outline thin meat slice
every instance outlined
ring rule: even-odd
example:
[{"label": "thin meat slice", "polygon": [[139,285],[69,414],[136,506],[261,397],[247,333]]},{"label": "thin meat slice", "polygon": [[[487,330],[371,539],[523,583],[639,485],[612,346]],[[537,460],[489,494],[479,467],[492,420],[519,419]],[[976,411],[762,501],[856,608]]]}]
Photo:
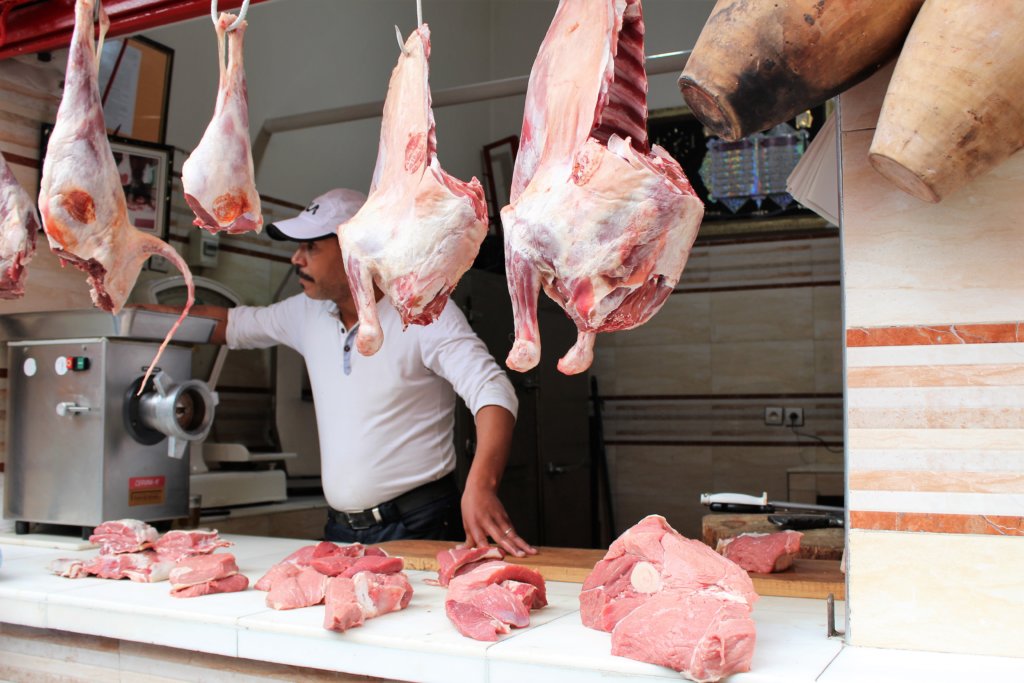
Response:
[{"label": "thin meat slice", "polygon": [[196,530],[175,530],[169,531],[155,541],[153,547],[162,558],[177,561],[193,556],[213,553],[220,548],[229,547],[234,544],[221,538],[216,530],[206,529],[198,529]]},{"label": "thin meat slice", "polygon": [[547,606],[545,582],[540,573],[531,568],[502,561],[490,561],[465,574],[454,578],[450,584],[447,599],[457,601],[465,601],[477,590],[487,587],[488,585],[512,580],[531,584],[537,589],[534,598],[535,609]]},{"label": "thin meat slice", "polygon": [[453,601],[446,601],[445,605],[446,615],[459,633],[473,639],[483,641],[496,641],[499,635],[506,634],[511,631],[510,625],[499,619],[492,616],[473,604]]},{"label": "thin meat slice", "polygon": [[485,561],[492,559],[503,560],[504,552],[498,546],[490,546],[485,548],[473,547],[456,547],[438,552],[436,557],[439,566],[437,583],[442,586],[448,586],[452,578],[462,572],[463,568],[472,568]]},{"label": "thin meat slice", "polygon": [[541,288],[566,311],[579,330],[576,343],[557,365],[564,374],[582,373],[592,364],[596,333],[630,329],[648,321],[664,304],[680,277],[703,216],[703,206],[678,163],[664,150],[647,140],[647,80],[644,68],[644,24],[639,0],[561,0],[531,71],[520,146],[513,175],[509,206],[501,210],[505,241],[505,262],[515,322],[515,341],[506,361],[510,369],[524,372],[536,366],[540,357],[537,300]]},{"label": "thin meat slice", "polygon": [[533,608],[536,602],[538,589],[534,584],[527,583],[511,580],[505,580],[500,585],[512,593],[523,605],[527,611]]},{"label": "thin meat slice", "polygon": [[491,584],[485,587],[475,591],[469,596],[468,603],[485,613],[512,627],[521,628],[529,626],[529,609],[515,593],[501,584]]},{"label": "thin meat slice", "polygon": [[244,574],[236,574],[227,577],[189,586],[182,588],[172,588],[171,597],[184,598],[199,597],[212,594],[244,591],[248,587],[249,581]]},{"label": "thin meat slice", "polygon": [[118,580],[126,578],[134,582],[147,583],[153,583],[167,580],[171,570],[175,567],[174,563],[160,560],[155,551],[147,550],[136,553],[125,553],[109,555],[100,554],[85,563],[84,569],[86,573],[101,578]]},{"label": "thin meat slice", "polygon": [[286,610],[318,605],[324,601],[325,594],[328,578],[311,567],[304,567],[297,574],[274,581],[266,597],[266,605],[276,610]]},{"label": "thin meat slice", "polygon": [[26,266],[35,254],[39,222],[36,208],[28,194],[18,182],[2,154],[0,154],[0,299],[17,299],[24,295],[24,283],[27,276]]},{"label": "thin meat slice", "polygon": [[75,579],[85,577],[89,575],[86,569],[86,562],[80,559],[66,558],[59,558],[50,562],[47,567],[52,573],[62,577]]},{"label": "thin meat slice", "polygon": [[356,344],[361,355],[374,355],[383,341],[383,332],[378,319],[374,283],[387,295],[405,324],[430,324],[441,314],[455,285],[472,264],[487,233],[487,212],[482,187],[476,177],[467,183],[448,175],[438,163],[434,120],[428,84],[429,30],[425,23],[410,34],[392,74],[383,114],[378,156],[369,194],[360,211],[338,229],[347,277],[358,308],[359,322]]},{"label": "thin meat slice", "polygon": [[799,552],[803,533],[791,530],[771,533],[745,533],[729,538],[719,540],[716,550],[748,572],[767,573],[784,571],[792,566],[794,559]]},{"label": "thin meat slice", "polygon": [[351,565],[342,571],[341,576],[351,577],[361,572],[369,572],[380,575],[395,574],[401,572],[404,568],[404,560],[400,557],[393,557],[365,556],[367,557],[356,558]]},{"label": "thin meat slice", "polygon": [[[250,145],[246,81],[243,63],[243,38],[247,24],[243,20],[235,29],[227,30],[237,17],[223,12],[215,22],[218,44],[220,79],[214,115],[201,140],[182,167],[182,182],[186,201],[197,217],[193,224],[214,233],[223,231],[233,234],[262,230],[263,221],[259,196],[256,190],[254,168]],[[227,46],[228,57],[225,65],[225,42]]]},{"label": "thin meat slice", "polygon": [[542,576],[533,569],[500,561],[490,561],[452,579],[449,585],[445,603],[446,615],[455,627],[462,635],[478,640],[493,641],[501,634],[508,633],[512,627],[522,628],[529,626],[529,610],[547,605],[545,584]]},{"label": "thin meat slice", "polygon": [[170,572],[169,577],[173,590],[181,589],[235,575],[239,572],[235,557],[229,553],[219,553],[221,554],[201,555],[181,560]]},{"label": "thin meat slice", "polygon": [[89,538],[90,543],[99,545],[101,554],[134,553],[146,549],[151,548],[158,539],[159,533],[154,527],[142,521],[131,519],[124,519],[104,522],[95,528]]},{"label": "thin meat slice", "polygon": [[271,567],[254,585],[254,590],[269,591],[279,581],[295,576],[303,569],[297,565],[287,562],[281,562]]},{"label": "thin meat slice", "polygon": [[146,260],[155,255],[165,258],[181,271],[188,289],[186,304],[147,368],[141,391],[170,340],[194,302],[194,283],[188,267],[177,251],[154,235],[137,230],[128,220],[127,206],[119,175],[108,140],[98,85],[99,54],[109,23],[106,13],[100,8],[99,45],[93,45],[95,0],[76,0],[75,25],[68,58],[63,95],[44,158],[39,200],[42,222],[52,251],[64,262],[87,272],[94,303],[103,310],[118,313],[127,299]]},{"label": "thin meat slice", "polygon": [[[361,557],[365,549],[361,544],[357,543],[345,546],[340,546],[330,542],[324,541],[315,545],[303,546],[286,557],[280,562],[273,566],[253,585],[256,590],[269,591],[276,580],[296,575],[300,569],[312,566],[314,562],[323,563],[325,558],[342,557]],[[349,560],[336,561],[346,566]],[[323,566],[328,567],[332,564],[328,561]]]}]

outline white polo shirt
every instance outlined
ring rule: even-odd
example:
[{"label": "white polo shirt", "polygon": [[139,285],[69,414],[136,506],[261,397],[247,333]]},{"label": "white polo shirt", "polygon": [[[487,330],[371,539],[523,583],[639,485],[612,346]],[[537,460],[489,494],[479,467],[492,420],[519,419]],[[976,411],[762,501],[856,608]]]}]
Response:
[{"label": "white polo shirt", "polygon": [[333,302],[312,300],[303,293],[267,307],[237,307],[229,310],[227,333],[228,348],[264,348],[282,342],[303,355],[310,378],[320,439],[322,480],[327,501],[334,509],[352,512],[371,508],[452,471],[456,465],[453,438],[455,394],[461,396],[473,414],[485,405],[500,405],[516,415],[518,405],[513,387],[455,304],[449,303],[436,321],[428,326],[410,325],[405,331],[396,309],[385,299],[377,304],[385,341],[375,356],[363,357],[355,348],[355,328],[346,329]]}]

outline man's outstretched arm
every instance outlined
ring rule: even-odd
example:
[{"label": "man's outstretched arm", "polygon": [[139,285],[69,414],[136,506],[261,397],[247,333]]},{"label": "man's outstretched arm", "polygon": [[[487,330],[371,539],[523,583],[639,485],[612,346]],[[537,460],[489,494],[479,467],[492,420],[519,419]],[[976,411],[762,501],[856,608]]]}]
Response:
[{"label": "man's outstretched arm", "polygon": [[467,545],[482,547],[488,545],[488,536],[505,551],[519,557],[529,554],[536,554],[536,550],[517,534],[503,505],[498,498],[498,489],[508,460],[515,419],[510,411],[498,405],[485,405],[478,410],[475,418],[477,438],[477,446],[466,483],[461,505]]}]

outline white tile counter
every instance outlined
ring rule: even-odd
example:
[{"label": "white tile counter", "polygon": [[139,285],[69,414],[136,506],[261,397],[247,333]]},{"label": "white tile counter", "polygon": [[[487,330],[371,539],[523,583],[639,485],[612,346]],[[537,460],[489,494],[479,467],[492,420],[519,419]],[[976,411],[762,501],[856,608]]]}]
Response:
[{"label": "white tile counter", "polygon": [[[56,557],[91,557],[96,551],[47,550],[36,547],[0,545],[4,556],[0,572],[0,622],[105,637],[280,664],[413,681],[486,681],[490,683],[616,681],[679,681],[682,677],[672,670],[610,655],[610,635],[583,627],[578,614],[579,584],[548,582],[549,606],[531,613],[531,626],[503,637],[494,644],[465,639],[448,623],[443,606],[445,589],[422,583],[432,572],[408,571],[415,593],[407,610],[374,619],[343,634],[322,629],[323,606],[279,612],[265,607],[265,593],[253,590],[188,599],[171,598],[168,583],[146,584],[88,578],[69,580],[49,574],[44,567]],[[755,607],[758,641],[751,672],[730,677],[730,683],[820,683],[999,681],[1024,681],[1024,659],[977,657],[843,647],[841,640],[825,638],[825,603],[819,600],[765,597]],[[269,567],[308,541],[227,535],[242,572],[255,582]]]}]

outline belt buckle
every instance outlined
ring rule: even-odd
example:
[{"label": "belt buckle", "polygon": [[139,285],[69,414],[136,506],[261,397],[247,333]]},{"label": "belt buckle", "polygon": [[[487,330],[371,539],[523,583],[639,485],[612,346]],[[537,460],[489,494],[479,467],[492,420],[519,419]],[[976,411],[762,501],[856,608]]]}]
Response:
[{"label": "belt buckle", "polygon": [[366,510],[355,513],[343,513],[350,528],[354,530],[366,530],[383,521],[378,508],[375,507],[371,510]]},{"label": "belt buckle", "polygon": [[373,525],[367,522],[366,512],[360,512],[358,513],[345,513],[346,520],[352,530],[364,530],[369,528]]}]

